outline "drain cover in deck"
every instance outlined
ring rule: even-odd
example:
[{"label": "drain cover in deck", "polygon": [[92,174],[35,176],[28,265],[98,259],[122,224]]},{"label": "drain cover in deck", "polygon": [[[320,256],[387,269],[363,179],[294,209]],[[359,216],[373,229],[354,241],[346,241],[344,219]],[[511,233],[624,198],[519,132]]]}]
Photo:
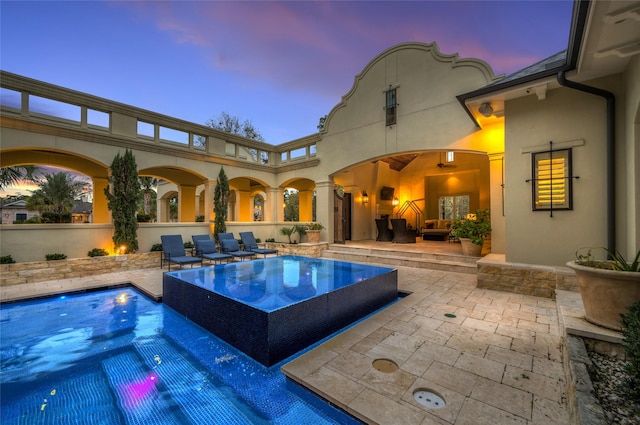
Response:
[{"label": "drain cover in deck", "polygon": [[413,395],[415,400],[420,404],[430,409],[439,409],[445,407],[445,403],[444,399],[437,394],[427,389],[421,388],[415,390]]}]

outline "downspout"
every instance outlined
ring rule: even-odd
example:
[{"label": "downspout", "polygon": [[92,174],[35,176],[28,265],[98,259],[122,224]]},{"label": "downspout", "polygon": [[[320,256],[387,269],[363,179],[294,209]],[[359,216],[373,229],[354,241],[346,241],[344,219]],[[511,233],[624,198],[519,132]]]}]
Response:
[{"label": "downspout", "polygon": [[616,221],[615,216],[616,212],[615,201],[616,200],[615,193],[615,97],[613,93],[602,89],[567,80],[565,75],[565,71],[563,70],[557,74],[557,80],[561,86],[563,86],[596,95],[605,98],[607,102],[607,110],[606,149],[606,194],[607,216],[606,220],[607,224],[607,249],[611,252],[615,252],[616,246]]}]

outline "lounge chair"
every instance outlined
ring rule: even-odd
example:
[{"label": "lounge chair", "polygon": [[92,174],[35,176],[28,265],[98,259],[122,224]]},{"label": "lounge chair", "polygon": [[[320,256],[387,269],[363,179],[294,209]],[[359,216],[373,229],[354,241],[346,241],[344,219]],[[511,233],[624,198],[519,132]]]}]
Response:
[{"label": "lounge chair", "polygon": [[278,255],[278,251],[274,249],[260,248],[259,247],[254,236],[253,232],[240,232],[239,234],[241,238],[245,251],[253,252],[257,254],[262,254],[266,259],[266,255],[270,254],[274,254]]},{"label": "lounge chair", "polygon": [[161,257],[161,268],[163,268],[163,264],[164,262],[168,263],[169,272],[171,263],[180,264],[178,265],[182,266],[190,263],[192,268],[194,264],[199,263],[202,267],[202,259],[197,257],[187,256],[184,248],[184,244],[181,235],[162,235],[161,239],[163,250]]},{"label": "lounge chair", "polygon": [[249,251],[241,250],[238,241],[234,237],[232,233],[218,233],[218,239],[220,243],[223,254],[229,254],[235,258],[239,258],[243,262],[245,258],[249,258],[256,256],[256,253]]},{"label": "lounge chair", "polygon": [[210,238],[208,234],[204,235],[193,235],[192,237],[195,247],[195,255],[200,258],[212,261],[215,263],[220,262],[224,260],[228,261],[234,257],[229,254],[220,253],[216,246],[216,242]]}]

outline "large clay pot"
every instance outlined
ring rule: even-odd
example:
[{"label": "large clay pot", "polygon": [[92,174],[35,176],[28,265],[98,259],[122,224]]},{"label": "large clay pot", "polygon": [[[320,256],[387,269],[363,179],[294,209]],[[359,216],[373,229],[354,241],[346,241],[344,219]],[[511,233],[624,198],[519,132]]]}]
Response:
[{"label": "large clay pot", "polygon": [[321,230],[306,230],[306,235],[308,244],[309,243],[319,243],[320,241],[320,236]]},{"label": "large clay pot", "polygon": [[566,265],[574,270],[585,310],[585,319],[594,324],[618,331],[621,330],[621,320],[620,315],[627,313],[627,308],[636,302],[640,301],[640,272],[630,272],[602,269],[580,265],[572,261]]},{"label": "large clay pot", "polygon": [[471,238],[460,238],[462,250],[463,255],[472,256],[477,256],[477,257],[481,256],[483,245],[479,245],[473,244]]}]

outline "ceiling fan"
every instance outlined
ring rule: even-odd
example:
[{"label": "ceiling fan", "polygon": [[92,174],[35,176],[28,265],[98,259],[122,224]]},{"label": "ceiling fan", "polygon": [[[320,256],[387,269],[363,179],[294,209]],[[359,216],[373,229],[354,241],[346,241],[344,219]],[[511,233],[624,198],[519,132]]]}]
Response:
[{"label": "ceiling fan", "polygon": [[458,165],[448,163],[444,163],[443,164],[441,154],[442,156],[442,152],[439,153],[439,157],[440,161],[435,165],[439,168],[456,168],[457,166]]}]

